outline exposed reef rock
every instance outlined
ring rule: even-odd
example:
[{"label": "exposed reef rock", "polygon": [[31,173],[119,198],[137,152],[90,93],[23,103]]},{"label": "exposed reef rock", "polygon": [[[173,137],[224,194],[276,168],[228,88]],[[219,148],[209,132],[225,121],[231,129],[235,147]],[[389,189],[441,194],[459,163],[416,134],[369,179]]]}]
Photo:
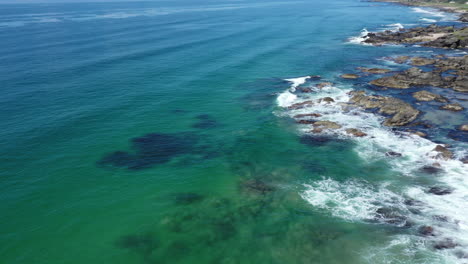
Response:
[{"label": "exposed reef rock", "polygon": [[356,137],[362,137],[367,136],[367,134],[358,129],[352,128],[348,128],[350,129],[346,129],[346,133],[350,134]]},{"label": "exposed reef rock", "polygon": [[439,108],[442,110],[446,110],[456,112],[464,110],[464,109],[460,104],[456,103],[452,104],[450,104],[444,105]]},{"label": "exposed reef rock", "polygon": [[397,98],[374,95],[368,95],[363,91],[354,91],[349,94],[353,97],[350,99],[350,103],[363,108],[368,109],[378,109],[379,113],[392,116],[385,120],[384,125],[389,126],[402,126],[406,125],[410,123],[416,119],[420,113],[420,111],[416,110],[409,104]]},{"label": "exposed reef rock", "polygon": [[401,29],[396,32],[388,30],[383,32],[370,33],[365,36],[365,43],[376,45],[389,44],[421,44],[425,46],[443,48],[459,49],[468,47],[468,28],[464,27],[456,28],[452,26],[444,26],[433,25],[426,27],[418,27],[407,29]]},{"label": "exposed reef rock", "polygon": [[427,102],[430,101],[434,101],[434,100],[438,102],[447,103],[448,101],[448,99],[440,95],[423,90],[421,91],[420,91],[413,93],[413,97],[417,100],[419,101],[423,101]]},{"label": "exposed reef rock", "polygon": [[358,69],[363,72],[367,73],[376,74],[384,74],[390,72],[391,72],[391,70],[382,68],[369,68],[359,67]]},{"label": "exposed reef rock", "polygon": [[355,79],[359,78],[359,76],[355,74],[344,74],[340,76],[341,78],[348,79]]}]

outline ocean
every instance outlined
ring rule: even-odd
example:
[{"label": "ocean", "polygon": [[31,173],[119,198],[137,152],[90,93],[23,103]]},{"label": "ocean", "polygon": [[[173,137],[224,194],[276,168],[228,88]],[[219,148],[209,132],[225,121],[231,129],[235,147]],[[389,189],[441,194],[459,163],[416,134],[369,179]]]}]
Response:
[{"label": "ocean", "polygon": [[[439,142],[451,144],[458,156],[463,155],[467,144],[447,138],[445,132],[466,121],[466,113],[430,112],[422,119],[445,124],[442,130],[434,130],[429,139],[399,133],[381,125],[382,117],[374,113],[339,111],[336,104],[312,106],[305,110],[291,111],[286,107],[305,99],[293,92],[300,86],[311,86],[319,81],[306,76],[321,75],[321,81],[333,82],[310,98],[331,97],[337,102],[347,101],[349,91],[367,89],[370,76],[356,80],[345,80],[339,77],[342,73],[357,73],[356,67],[384,67],[399,71],[407,66],[392,63],[384,58],[402,55],[428,56],[437,51],[432,48],[392,46],[374,47],[360,44],[361,32],[389,30],[433,23],[456,24],[454,15],[430,9],[354,0],[254,1],[235,0],[201,1],[176,0],[151,2],[15,4],[0,5],[0,198],[0,258],[2,263],[68,264],[89,263],[137,264],[142,263],[232,263],[403,264],[466,263],[468,236],[467,196],[468,192],[467,167],[457,160],[440,161],[445,169],[434,176],[419,169],[433,160],[426,155]],[[342,136],[312,138],[305,136],[307,128],[296,124],[291,116],[312,111],[328,119],[365,130],[371,137],[353,138]],[[424,191],[435,185],[450,186],[456,190],[450,195],[435,196]],[[454,249],[436,250],[433,243],[450,240],[460,245]],[[434,226],[438,237],[424,237],[417,232],[424,225]],[[403,157],[391,158],[384,154],[389,151],[404,153]],[[457,54],[454,50],[437,53]],[[399,96],[399,91],[386,91]]]}]

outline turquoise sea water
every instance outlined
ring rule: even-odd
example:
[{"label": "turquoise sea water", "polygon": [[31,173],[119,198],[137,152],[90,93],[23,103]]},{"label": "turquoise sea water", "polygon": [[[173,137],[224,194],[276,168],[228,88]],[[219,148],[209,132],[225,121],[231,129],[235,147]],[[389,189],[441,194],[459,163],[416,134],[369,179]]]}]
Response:
[{"label": "turquoise sea water", "polygon": [[[369,162],[359,155],[359,143],[349,140],[311,140],[302,137],[293,121],[281,115],[276,98],[291,85],[284,79],[317,74],[348,89],[363,88],[365,84],[340,80],[338,76],[359,66],[383,65],[381,57],[416,53],[419,49],[390,46],[378,48],[352,44],[347,41],[365,28],[372,30],[392,29],[396,23],[413,25],[421,23],[421,17],[441,20],[402,6],[353,0],[275,1],[194,1],[177,0],[139,3],[0,5],[0,157],[0,263],[266,263],[457,263],[462,260],[445,251],[437,251],[416,232],[418,225],[407,227],[375,221],[360,215],[372,214],[382,198],[403,199],[406,188],[430,184],[436,180],[427,176],[403,177],[384,159]],[[454,124],[464,119],[463,115],[447,114]],[[307,197],[315,200],[330,199],[324,204],[310,202]]]}]

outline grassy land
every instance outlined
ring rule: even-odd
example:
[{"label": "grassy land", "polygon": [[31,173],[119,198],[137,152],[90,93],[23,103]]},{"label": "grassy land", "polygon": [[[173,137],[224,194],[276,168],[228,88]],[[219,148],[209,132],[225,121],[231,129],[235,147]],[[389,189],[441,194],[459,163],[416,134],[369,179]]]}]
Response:
[{"label": "grassy land", "polygon": [[468,3],[467,5],[468,0],[387,0],[389,1],[383,0],[379,0],[377,1],[388,2],[398,2],[404,4],[417,6],[421,6],[434,7],[451,9],[460,11],[464,12],[468,12]]}]

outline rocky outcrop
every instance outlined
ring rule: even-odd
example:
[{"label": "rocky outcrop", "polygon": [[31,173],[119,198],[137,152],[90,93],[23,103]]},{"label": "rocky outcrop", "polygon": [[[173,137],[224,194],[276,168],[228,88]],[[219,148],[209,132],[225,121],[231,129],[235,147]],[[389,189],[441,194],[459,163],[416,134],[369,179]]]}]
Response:
[{"label": "rocky outcrop", "polygon": [[440,187],[432,187],[428,190],[428,194],[429,193],[437,195],[444,195],[451,194],[452,192],[452,190],[448,188]]},{"label": "rocky outcrop", "polygon": [[452,159],[454,155],[453,154],[452,152],[445,147],[441,145],[438,145],[432,150],[439,153],[440,154],[437,154],[436,158],[439,158],[447,160]]},{"label": "rocky outcrop", "polygon": [[307,100],[309,101],[305,101],[300,103],[296,103],[288,107],[288,109],[293,110],[295,110],[307,107],[313,105],[313,101],[311,100]]},{"label": "rocky outcrop", "polygon": [[430,59],[421,57],[413,57],[411,60],[411,65],[416,66],[425,66],[435,64],[436,61],[434,59]]},{"label": "rocky outcrop", "polygon": [[468,124],[464,124],[460,126],[459,129],[461,131],[463,131],[468,132]]},{"label": "rocky outcrop", "polygon": [[450,104],[444,105],[439,108],[442,110],[446,110],[456,112],[464,110],[464,109],[460,104],[456,103],[452,104]]},{"label": "rocky outcrop", "polygon": [[355,74],[344,74],[340,76],[341,78],[348,79],[355,79],[359,78],[359,76]]},{"label": "rocky outcrop", "polygon": [[425,46],[445,48],[458,49],[468,47],[468,38],[467,40],[468,32],[467,27],[456,28],[452,26],[444,26],[432,25],[427,27],[418,27],[407,29],[400,29],[399,31],[395,32],[387,30],[388,31],[366,34],[364,42],[366,43],[375,45],[390,44],[421,44]]},{"label": "rocky outcrop", "polygon": [[333,83],[329,82],[323,82],[316,85],[316,87],[320,89],[324,88],[325,87],[333,86]]},{"label": "rocky outcrop", "polygon": [[412,96],[417,100],[420,101],[424,101],[426,102],[430,101],[434,101],[434,100],[438,102],[446,103],[448,102],[447,98],[444,97],[440,95],[423,90],[423,91],[414,92]]},{"label": "rocky outcrop", "polygon": [[439,87],[445,86],[444,81],[441,76],[440,72],[433,71],[429,72],[425,72],[418,68],[414,67],[400,73],[390,76],[383,77],[372,81],[371,80],[370,84],[382,87],[386,87],[398,89],[407,89],[413,86],[422,85],[429,85]]},{"label": "rocky outcrop", "polygon": [[346,132],[347,133],[356,137],[362,137],[367,136],[367,134],[358,129],[354,128],[350,128],[345,130]]},{"label": "rocky outcrop", "polygon": [[367,68],[359,67],[358,69],[363,72],[367,73],[376,74],[384,74],[389,72],[392,70],[381,68]]},{"label": "rocky outcrop", "polygon": [[374,95],[368,95],[363,91],[354,91],[349,94],[353,97],[349,100],[351,104],[361,107],[365,109],[378,109],[379,113],[392,116],[384,120],[384,125],[389,126],[403,126],[408,124],[412,122],[417,118],[420,113],[419,111],[415,109],[409,104],[397,98]]},{"label": "rocky outcrop", "polygon": [[314,123],[314,127],[322,128],[327,129],[338,129],[342,127],[342,126],[335,122],[324,120],[326,121],[318,121]]},{"label": "rocky outcrop", "polygon": [[316,113],[312,113],[308,114],[299,114],[294,116],[293,118],[297,119],[301,118],[312,117],[320,117],[323,115]]}]

